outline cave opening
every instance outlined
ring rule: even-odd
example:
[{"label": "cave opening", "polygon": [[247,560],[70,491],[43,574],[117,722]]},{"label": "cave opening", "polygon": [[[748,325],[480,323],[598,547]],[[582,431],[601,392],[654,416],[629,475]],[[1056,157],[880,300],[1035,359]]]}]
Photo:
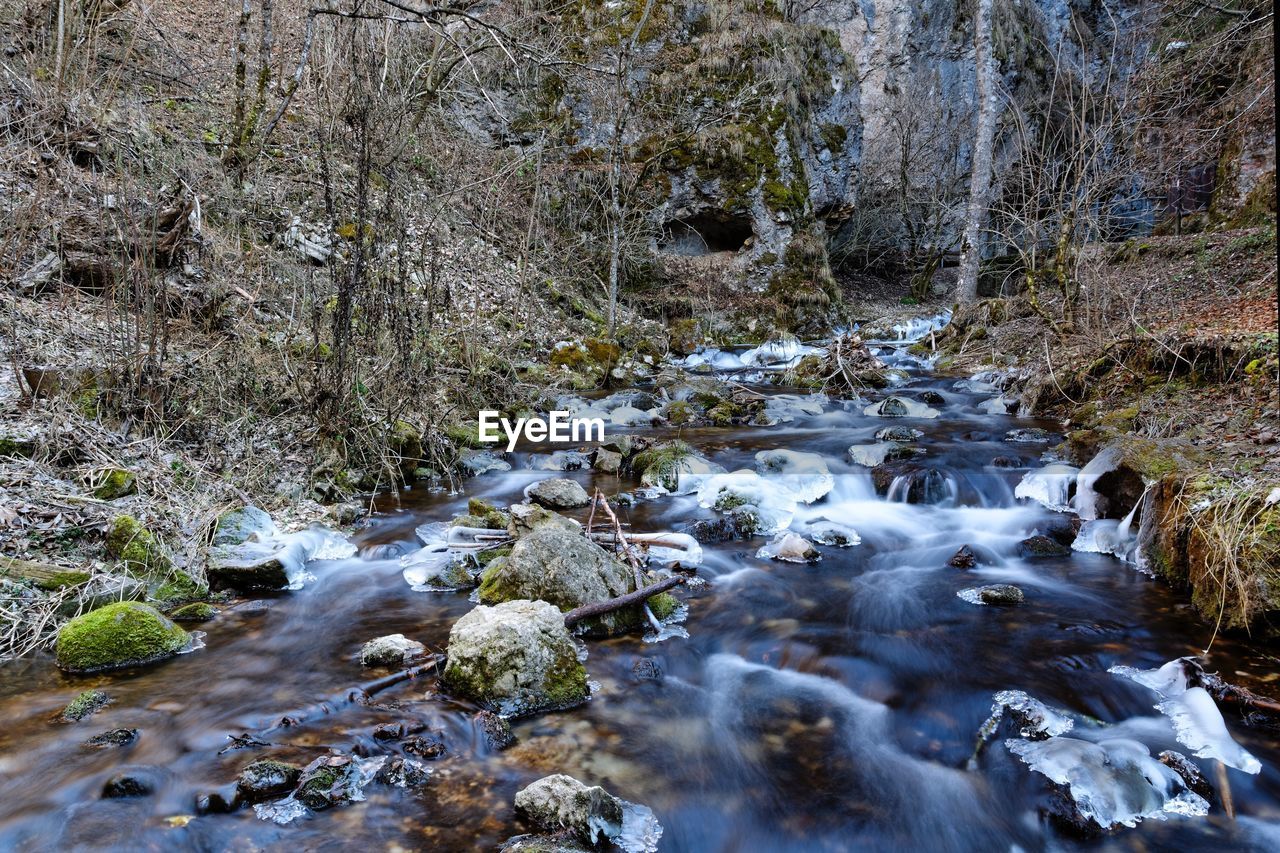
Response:
[{"label": "cave opening", "polygon": [[664,225],[661,247],[667,253],[694,256],[725,252],[735,252],[740,251],[753,234],[750,217],[719,211],[705,211],[670,221]]}]

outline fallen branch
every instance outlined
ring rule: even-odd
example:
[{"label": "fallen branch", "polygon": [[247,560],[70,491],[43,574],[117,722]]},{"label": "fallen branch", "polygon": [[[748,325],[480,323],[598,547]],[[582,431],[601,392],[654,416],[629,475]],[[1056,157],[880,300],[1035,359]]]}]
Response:
[{"label": "fallen branch", "polygon": [[684,583],[686,579],[681,576],[674,576],[651,585],[609,600],[584,605],[564,614],[564,624],[569,627],[583,620],[646,602],[650,598]]}]

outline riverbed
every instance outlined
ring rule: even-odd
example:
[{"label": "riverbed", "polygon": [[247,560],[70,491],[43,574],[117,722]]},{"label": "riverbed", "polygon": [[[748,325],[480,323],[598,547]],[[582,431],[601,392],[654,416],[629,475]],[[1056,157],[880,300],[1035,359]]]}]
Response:
[{"label": "riverbed", "polygon": [[[637,635],[587,643],[592,700],[581,708],[514,721],[515,747],[491,751],[474,728],[475,706],[440,693],[430,674],[400,683],[363,704],[342,697],[373,677],[359,665],[359,647],[371,638],[398,632],[443,652],[453,622],[475,606],[468,592],[415,592],[404,579],[399,558],[419,547],[415,529],[462,513],[473,496],[502,506],[522,500],[525,486],[547,476],[567,476],[607,494],[638,493],[635,478],[582,470],[552,473],[532,466],[553,448],[522,448],[508,459],[513,468],[472,478],[456,493],[417,488],[379,497],[375,516],[351,537],[360,553],[351,559],[312,562],[303,588],[232,603],[205,626],[204,647],[156,665],[89,676],[63,675],[47,654],[0,665],[0,849],[128,848],[133,849],[491,849],[523,831],[511,805],[517,789],[548,773],[565,773],[651,808],[663,827],[660,850],[1280,849],[1280,736],[1225,715],[1231,736],[1262,764],[1256,775],[1194,759],[1215,786],[1227,779],[1234,816],[1213,800],[1206,815],[1165,814],[1085,840],[1045,817],[1053,796],[1048,782],[997,740],[974,758],[979,732],[999,691],[1016,690],[1158,752],[1182,747],[1151,689],[1107,670],[1120,665],[1146,670],[1203,650],[1214,633],[1178,594],[1110,555],[1079,552],[1037,559],[1020,556],[1019,542],[1070,517],[1013,495],[1026,473],[1051,462],[1054,440],[1007,442],[1011,429],[1061,426],[987,411],[991,390],[935,371],[890,343],[878,352],[907,376],[901,385],[854,400],[817,398],[741,376],[753,392],[806,398],[773,426],[627,429],[638,434],[679,437],[726,471],[754,467],[760,450],[787,449],[822,455],[836,483],[822,499],[797,508],[792,528],[831,522],[855,530],[861,542],[850,547],[819,546],[819,562],[783,563],[757,554],[769,537],[704,544],[698,583],[681,592],[683,630],[658,641]],[[371,735],[375,725],[407,719],[440,732],[447,749],[421,787],[367,786],[364,801],[278,824],[252,810],[197,814],[197,799],[231,785],[244,764],[264,756],[305,763],[329,750],[369,757],[396,751]],[[915,428],[935,485],[921,504],[900,483],[879,494],[869,468],[848,461],[849,445],[869,443],[886,424]],[[642,495],[621,517],[635,531],[677,531],[718,514],[691,495]],[[1208,668],[1265,693],[1276,677],[1274,656],[1235,637],[1215,638]],[[938,417],[880,419],[864,409],[890,393],[913,401],[931,390]],[[102,798],[103,783],[123,768],[145,768],[157,784],[150,797]],[[77,725],[50,722],[71,698],[90,687],[107,691],[113,704]],[[988,584],[1014,584],[1025,594],[1017,606],[978,604],[959,593]],[[80,746],[88,736],[115,727],[140,730],[133,746],[94,750]],[[982,557],[970,570],[947,565],[964,544]],[[237,749],[229,737],[248,732],[267,744]]]}]

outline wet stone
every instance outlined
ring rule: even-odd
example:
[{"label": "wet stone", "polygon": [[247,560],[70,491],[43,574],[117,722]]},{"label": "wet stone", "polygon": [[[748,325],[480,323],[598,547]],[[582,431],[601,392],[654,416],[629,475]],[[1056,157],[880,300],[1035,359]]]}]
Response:
[{"label": "wet stone", "polygon": [[1023,540],[1019,543],[1019,553],[1022,557],[1030,559],[1038,559],[1067,556],[1071,554],[1071,550],[1054,539],[1044,535],[1035,535]]},{"label": "wet stone", "polygon": [[912,442],[922,437],[924,432],[913,428],[902,426],[889,426],[880,429],[875,434],[876,441],[904,442]]},{"label": "wet stone", "polygon": [[945,405],[946,401],[942,394],[931,390],[926,390],[919,395],[919,399],[923,402],[931,406]]},{"label": "wet stone", "polygon": [[954,568],[963,569],[969,569],[976,566],[977,559],[975,554],[970,546],[964,544],[948,561],[948,565]]},{"label": "wet stone", "polygon": [[97,712],[110,703],[110,698],[105,692],[98,690],[88,690],[81,693],[66,706],[61,713],[59,719],[63,722],[77,722]]},{"label": "wet stone", "polygon": [[114,799],[148,796],[155,792],[158,786],[155,772],[145,769],[123,772],[113,776],[105,783],[102,792],[103,798]]},{"label": "wet stone", "polygon": [[260,802],[288,793],[298,782],[302,774],[302,768],[296,765],[271,759],[262,759],[250,763],[243,768],[237,782],[237,791],[239,799],[248,803]]},{"label": "wet stone", "polygon": [[661,681],[663,678],[663,673],[659,664],[655,659],[646,657],[638,660],[633,664],[632,671],[632,677],[638,681]]},{"label": "wet stone", "polygon": [[448,751],[441,732],[433,732],[423,735],[406,738],[401,744],[402,748],[408,753],[426,759],[433,760],[443,757]]},{"label": "wet stone", "polygon": [[478,734],[490,751],[502,751],[514,745],[517,740],[508,721],[501,716],[491,711],[480,711],[472,718]]},{"label": "wet stone", "polygon": [[1191,791],[1209,801],[1214,800],[1214,789],[1195,764],[1182,754],[1171,750],[1167,750],[1159,753],[1157,757],[1160,762],[1174,771],[1183,781]]},{"label": "wet stone", "polygon": [[139,730],[133,729],[119,728],[100,733],[85,740],[82,745],[87,748],[94,749],[102,749],[129,746],[136,742],[139,736]]},{"label": "wet stone", "polygon": [[1024,593],[1019,587],[1008,584],[996,584],[980,587],[977,594],[983,603],[994,605],[1011,605],[1023,602],[1024,598]]},{"label": "wet stone", "polygon": [[1023,462],[1020,458],[1011,456],[1002,456],[993,457],[990,463],[993,467],[1005,469],[1013,469],[1023,467]]},{"label": "wet stone", "polygon": [[230,786],[226,789],[198,794],[195,803],[195,811],[197,815],[214,814],[227,814],[236,810],[240,805],[234,786]]}]

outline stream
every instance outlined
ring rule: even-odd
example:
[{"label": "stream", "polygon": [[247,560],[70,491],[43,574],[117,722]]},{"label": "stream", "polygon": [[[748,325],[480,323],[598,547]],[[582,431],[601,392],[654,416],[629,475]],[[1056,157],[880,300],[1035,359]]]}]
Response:
[{"label": "stream", "polygon": [[[890,391],[869,392],[864,400],[810,400],[773,426],[626,429],[643,435],[678,436],[727,471],[753,468],[759,451],[786,449],[821,455],[835,481],[824,498],[797,507],[790,528],[804,532],[828,522],[854,529],[861,541],[851,547],[818,546],[818,563],[779,562],[756,554],[770,537],[703,545],[698,584],[677,592],[689,608],[679,631],[656,643],[636,635],[587,643],[592,700],[580,708],[513,721],[516,745],[500,753],[487,748],[472,719],[477,707],[435,692],[434,676],[411,679],[379,693],[371,704],[345,702],[342,691],[376,678],[357,659],[363,642],[398,632],[442,652],[454,621],[475,606],[466,592],[418,592],[405,583],[399,557],[417,548],[416,527],[464,513],[470,496],[506,506],[536,479],[564,475],[609,494],[636,490],[637,480],[583,469],[562,474],[530,467],[551,448],[519,447],[510,469],[466,480],[462,494],[414,488],[380,498],[376,515],[351,538],[360,552],[351,559],[312,561],[304,588],[236,602],[203,626],[205,647],[156,665],[89,676],[63,675],[48,654],[0,665],[0,850],[135,849],[492,849],[523,831],[512,807],[515,791],[547,773],[565,773],[651,808],[664,828],[658,849],[698,851],[831,850],[1280,849],[1280,734],[1246,726],[1224,709],[1231,737],[1262,764],[1257,775],[1227,768],[1234,819],[1213,799],[1207,815],[1168,811],[1084,840],[1042,816],[1053,797],[1048,780],[1004,746],[1007,728],[974,759],[975,745],[997,692],[1016,690],[1074,716],[1084,739],[1124,738],[1157,753],[1181,747],[1155,691],[1108,669],[1152,670],[1205,647],[1214,632],[1179,595],[1111,555],[1079,552],[1037,559],[1020,557],[1019,542],[1070,517],[1013,494],[1057,439],[1015,444],[1004,439],[1012,429],[1061,426],[990,412],[991,388],[934,372],[898,344],[881,344],[879,356],[908,376],[892,393],[913,401],[928,390],[941,395],[937,418],[879,418],[863,411]],[[408,719],[440,732],[447,749],[421,787],[367,786],[364,801],[275,824],[250,810],[196,815],[197,797],[232,785],[244,764],[267,756],[304,764],[329,750],[369,757],[396,751],[370,734],[377,724]],[[847,450],[887,426],[914,427],[930,473],[916,495],[904,480],[878,495],[869,468],[850,462]],[[688,494],[642,498],[620,513],[634,531],[678,530],[718,514]],[[1275,694],[1274,660],[1260,647],[1219,635],[1207,664],[1224,677]],[[114,703],[78,725],[49,722],[72,697],[90,687],[108,691]],[[123,767],[144,768],[156,782],[151,796],[104,799],[103,784]],[[1016,584],[1026,596],[1016,607],[975,603],[959,593],[987,584]],[[140,730],[132,746],[94,750],[80,746],[88,736],[116,727]],[[268,730],[269,746],[229,749],[228,736]],[[952,568],[948,560],[966,543],[982,558],[973,569]],[[1221,786],[1214,759],[1193,758],[1211,784]],[[765,395],[805,395],[768,384],[749,385]],[[1011,468],[991,464],[996,457],[1015,457]],[[272,729],[290,714],[301,722]]]}]

